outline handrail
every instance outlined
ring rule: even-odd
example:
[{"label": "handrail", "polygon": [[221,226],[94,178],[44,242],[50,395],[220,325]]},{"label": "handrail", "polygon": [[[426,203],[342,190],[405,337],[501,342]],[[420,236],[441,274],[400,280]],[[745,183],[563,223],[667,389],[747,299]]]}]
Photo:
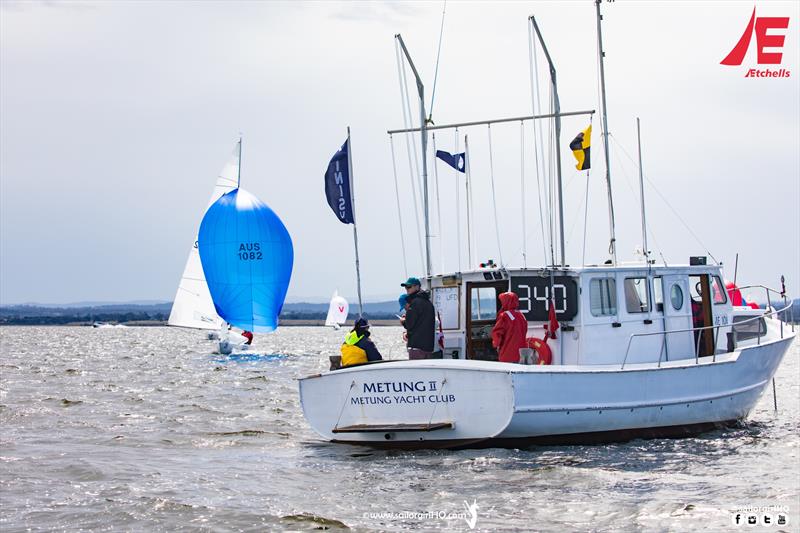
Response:
[{"label": "handrail", "polygon": [[[769,311],[770,305],[763,314],[737,322],[728,324],[722,324],[659,332],[635,333],[630,335],[626,350],[625,356],[622,363],[621,370],[624,369],[627,359],[632,341],[634,337],[640,337],[658,335],[664,335],[665,340],[667,335],[673,333],[690,332],[706,330],[714,330],[719,328],[736,326],[760,320],[766,317],[776,315],[792,307],[793,303],[789,303],[786,294],[762,285],[753,285],[740,288],[749,288],[758,287],[766,289],[768,295],[770,291],[774,292],[782,297],[786,305],[782,309]],[[783,323],[781,320],[780,333],[782,339],[783,337]],[[696,350],[695,359],[695,363],[699,363],[699,355]],[[761,328],[759,327],[758,343],[760,344],[761,332]],[[659,356],[658,366],[660,367],[661,359],[661,352]],[[716,349],[712,361],[715,361],[716,353]],[[794,332],[794,326],[792,323],[792,332]]]}]

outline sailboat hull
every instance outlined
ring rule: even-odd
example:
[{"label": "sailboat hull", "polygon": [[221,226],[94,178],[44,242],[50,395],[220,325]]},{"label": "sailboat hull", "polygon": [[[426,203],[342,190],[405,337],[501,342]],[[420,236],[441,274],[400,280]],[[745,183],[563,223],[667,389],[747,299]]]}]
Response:
[{"label": "sailboat hull", "polygon": [[[449,448],[622,441],[637,438],[679,437],[692,435],[731,424],[746,418],[771,380],[795,335],[721,355],[666,363],[619,366],[527,366],[504,363],[457,360],[401,361],[362,366],[305,378],[300,381],[301,402],[308,422],[322,437],[332,441],[392,448]],[[444,381],[446,390],[419,392],[424,398],[418,405],[395,401],[393,390],[405,383],[435,384],[439,388]],[[428,394],[440,403],[428,403]],[[403,424],[417,425],[408,430]]]}]

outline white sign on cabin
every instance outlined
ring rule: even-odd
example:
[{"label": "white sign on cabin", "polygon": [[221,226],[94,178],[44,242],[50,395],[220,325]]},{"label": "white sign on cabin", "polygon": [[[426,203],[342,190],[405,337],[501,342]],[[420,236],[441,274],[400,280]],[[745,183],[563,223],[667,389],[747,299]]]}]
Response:
[{"label": "white sign on cabin", "polygon": [[440,287],[433,289],[433,301],[436,311],[441,318],[442,326],[443,330],[454,329],[459,329],[459,287]]}]

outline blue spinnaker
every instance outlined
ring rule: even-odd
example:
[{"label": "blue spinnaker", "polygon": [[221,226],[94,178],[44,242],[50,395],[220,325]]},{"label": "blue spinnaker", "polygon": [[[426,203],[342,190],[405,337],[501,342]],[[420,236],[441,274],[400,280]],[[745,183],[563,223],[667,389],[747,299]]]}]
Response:
[{"label": "blue spinnaker", "polygon": [[293,263],[293,248],[290,235],[281,220],[269,207],[247,191],[240,189],[235,189],[221,197],[208,209],[200,225],[198,243],[202,266],[217,314],[230,324],[242,329],[257,332],[269,332],[276,329],[290,280]]}]

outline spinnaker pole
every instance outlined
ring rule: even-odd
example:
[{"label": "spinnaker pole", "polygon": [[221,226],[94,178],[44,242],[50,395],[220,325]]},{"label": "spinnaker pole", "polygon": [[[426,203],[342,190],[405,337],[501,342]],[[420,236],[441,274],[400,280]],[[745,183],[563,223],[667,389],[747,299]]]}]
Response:
[{"label": "spinnaker pole", "polygon": [[606,176],[609,210],[610,241],[609,251],[612,257],[613,265],[617,264],[615,229],[615,222],[611,184],[610,169],[610,161],[608,140],[607,110],[604,71],[604,53],[602,45],[602,37],[601,26],[602,16],[600,10],[600,6],[601,0],[595,0],[596,7],[600,78],[601,86],[602,123],[603,129],[602,133],[604,140],[604,150],[606,170]]},{"label": "spinnaker pole", "polygon": [[427,168],[427,123],[425,111],[424,92],[424,86],[415,66],[400,34],[395,35],[407,60],[415,76],[419,96],[420,110],[420,123],[423,173],[422,171],[423,187],[423,207],[425,231],[425,260],[426,278],[430,279],[432,273],[429,210],[429,198]]}]

